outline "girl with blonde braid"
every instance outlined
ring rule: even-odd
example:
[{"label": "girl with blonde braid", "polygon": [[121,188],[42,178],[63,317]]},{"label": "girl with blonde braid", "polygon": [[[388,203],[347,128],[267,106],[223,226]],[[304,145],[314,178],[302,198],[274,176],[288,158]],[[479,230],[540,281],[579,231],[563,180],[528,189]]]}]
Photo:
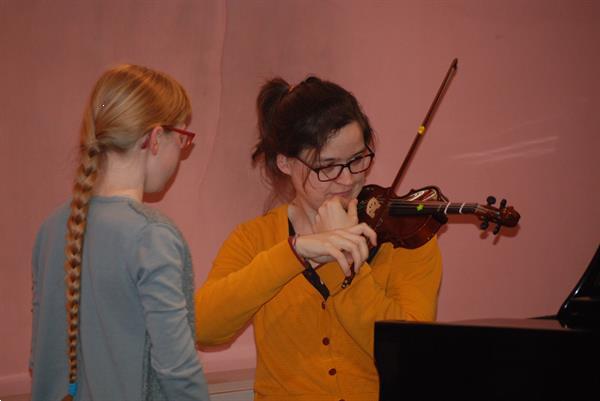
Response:
[{"label": "girl with blonde braid", "polygon": [[121,65],[106,71],[96,83],[85,111],[81,131],[80,158],[71,201],[60,208],[47,219],[39,230],[33,252],[33,323],[30,367],[32,371],[32,400],[178,400],[208,400],[207,387],[195,347],[195,329],[193,307],[193,277],[190,254],[184,239],[174,224],[161,214],[142,203],[143,194],[161,191],[177,169],[182,149],[190,147],[195,134],[185,130],[191,119],[191,104],[183,87],[166,74],[136,65]]}]

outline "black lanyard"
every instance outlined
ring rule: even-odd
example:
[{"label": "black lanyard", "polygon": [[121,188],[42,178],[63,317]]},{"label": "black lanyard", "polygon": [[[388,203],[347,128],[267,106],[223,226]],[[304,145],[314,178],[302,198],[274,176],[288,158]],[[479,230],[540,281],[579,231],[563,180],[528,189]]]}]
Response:
[{"label": "black lanyard", "polygon": [[[303,273],[304,276],[313,287],[323,296],[326,301],[330,294],[329,290],[323,282],[318,274],[307,261]],[[288,218],[288,231],[290,236],[294,236],[296,233],[294,228],[290,220]]]}]

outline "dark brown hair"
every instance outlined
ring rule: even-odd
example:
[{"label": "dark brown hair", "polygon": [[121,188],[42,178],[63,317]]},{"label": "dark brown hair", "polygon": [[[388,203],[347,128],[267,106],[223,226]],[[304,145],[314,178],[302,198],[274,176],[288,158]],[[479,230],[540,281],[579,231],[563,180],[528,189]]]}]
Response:
[{"label": "dark brown hair", "polygon": [[336,134],[338,130],[353,122],[357,122],[362,131],[365,144],[373,147],[373,131],[367,118],[353,94],[334,83],[311,76],[292,88],[283,78],[275,78],[268,81],[262,86],[257,99],[257,105],[259,140],[252,155],[253,164],[262,163],[266,180],[273,191],[273,200],[289,201],[294,194],[287,176],[278,169],[276,159],[278,154],[290,157],[296,157],[305,149],[314,150],[316,160],[320,151],[330,138]]}]

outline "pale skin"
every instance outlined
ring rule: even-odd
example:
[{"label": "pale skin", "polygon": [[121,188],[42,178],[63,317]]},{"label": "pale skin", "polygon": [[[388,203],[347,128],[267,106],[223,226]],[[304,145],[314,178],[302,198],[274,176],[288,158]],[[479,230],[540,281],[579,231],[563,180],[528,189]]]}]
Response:
[{"label": "pale skin", "polygon": [[[159,126],[140,138],[132,148],[125,153],[107,152],[105,162],[102,167],[97,181],[95,185],[94,194],[100,196],[125,196],[141,202],[144,194],[158,192],[162,190],[176,169],[179,162],[181,147],[177,134],[165,132],[163,128]],[[141,146],[147,141],[147,147]]]},{"label": "pale skin", "polygon": [[[368,258],[369,244],[377,245],[376,233],[367,224],[358,222],[356,197],[364,185],[366,173],[352,174],[346,167],[336,180],[328,182],[318,181],[317,174],[297,159],[279,154],[277,158],[277,164],[280,170],[289,176],[296,194],[288,209],[288,216],[299,236],[296,241],[295,249],[300,256],[308,260],[314,265],[333,261],[337,261],[347,277],[351,272],[351,265],[356,273]],[[336,163],[345,163],[367,151],[359,124],[353,122],[341,128],[322,148],[315,167]],[[298,156],[304,160],[310,160],[311,150],[305,150]]]}]

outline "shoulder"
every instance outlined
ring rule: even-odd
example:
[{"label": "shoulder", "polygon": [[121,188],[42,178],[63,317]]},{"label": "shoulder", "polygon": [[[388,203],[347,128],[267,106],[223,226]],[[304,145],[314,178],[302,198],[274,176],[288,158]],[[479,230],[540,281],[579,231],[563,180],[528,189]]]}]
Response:
[{"label": "shoulder", "polygon": [[34,239],[31,256],[31,260],[34,274],[41,268],[47,264],[61,266],[64,259],[64,251],[67,229],[67,221],[70,211],[70,202],[66,202],[60,206],[47,216],[40,226]]},{"label": "shoulder", "polygon": [[283,205],[269,211],[265,214],[254,218],[238,225],[238,228],[251,232],[259,232],[277,230],[287,219],[287,205]]},{"label": "shoulder", "polygon": [[153,272],[163,271],[167,268],[175,268],[175,270],[183,270],[191,275],[191,257],[189,248],[182,234],[172,220],[159,211],[138,202],[128,201],[129,213],[133,214],[132,219],[136,221],[135,226],[130,234],[129,266],[138,278],[144,272]]},{"label": "shoulder", "polygon": [[262,242],[268,242],[277,241],[285,230],[284,236],[287,236],[287,205],[283,205],[269,211],[265,214],[242,223],[237,226],[232,234],[243,235]]},{"label": "shoulder", "polygon": [[138,236],[144,232],[155,230],[171,232],[174,236],[182,238],[181,233],[173,221],[161,212],[142,203],[131,199],[115,197],[116,198],[99,198],[93,200],[90,207],[89,220],[90,225],[94,225],[98,227],[102,227],[112,232],[121,232],[125,235],[131,235]]},{"label": "shoulder", "polygon": [[161,212],[142,203],[130,201],[129,206],[134,212],[138,214],[145,219],[148,224],[153,224],[153,223],[166,225],[177,229],[177,228],[172,220]]},{"label": "shoulder", "polygon": [[162,213],[135,200],[123,197],[99,197],[92,200],[88,214],[88,224],[86,230],[86,240],[92,245],[100,246],[104,248],[118,250],[127,254],[142,252],[140,246],[145,245],[148,252],[159,243],[164,244],[160,248],[166,246],[175,248],[185,252],[187,246],[181,233],[174,223]]},{"label": "shoulder", "polygon": [[36,242],[40,242],[45,237],[51,236],[52,237],[56,236],[58,238],[63,239],[66,232],[66,224],[70,211],[70,202],[65,202],[48,215],[39,227],[37,234]]},{"label": "shoulder", "polygon": [[163,242],[171,242],[186,248],[184,237],[174,222],[167,216],[161,212],[142,203],[131,201],[127,203],[132,212],[136,214],[141,221],[137,231],[138,241]]},{"label": "shoulder", "polygon": [[428,277],[438,280],[442,270],[442,259],[440,250],[436,236],[431,239],[420,247],[414,249],[398,248],[394,248],[390,245],[388,250],[391,254],[388,260],[388,266],[398,274],[405,277]]},{"label": "shoulder", "polygon": [[431,263],[437,264],[441,259],[441,253],[436,236],[435,236],[423,245],[417,248],[411,249],[400,247],[394,248],[391,243],[386,243],[382,244],[373,261],[373,265],[386,265],[395,266],[410,263],[426,264]]},{"label": "shoulder", "polygon": [[70,212],[70,201],[66,201],[52,211],[46,218],[42,223],[41,228],[52,227],[52,226],[61,225],[66,222]]},{"label": "shoulder", "polygon": [[287,213],[287,205],[283,205],[271,210],[265,214],[239,224],[232,231],[224,242],[219,254],[241,253],[246,253],[253,255],[261,251],[268,249],[288,236]]}]

